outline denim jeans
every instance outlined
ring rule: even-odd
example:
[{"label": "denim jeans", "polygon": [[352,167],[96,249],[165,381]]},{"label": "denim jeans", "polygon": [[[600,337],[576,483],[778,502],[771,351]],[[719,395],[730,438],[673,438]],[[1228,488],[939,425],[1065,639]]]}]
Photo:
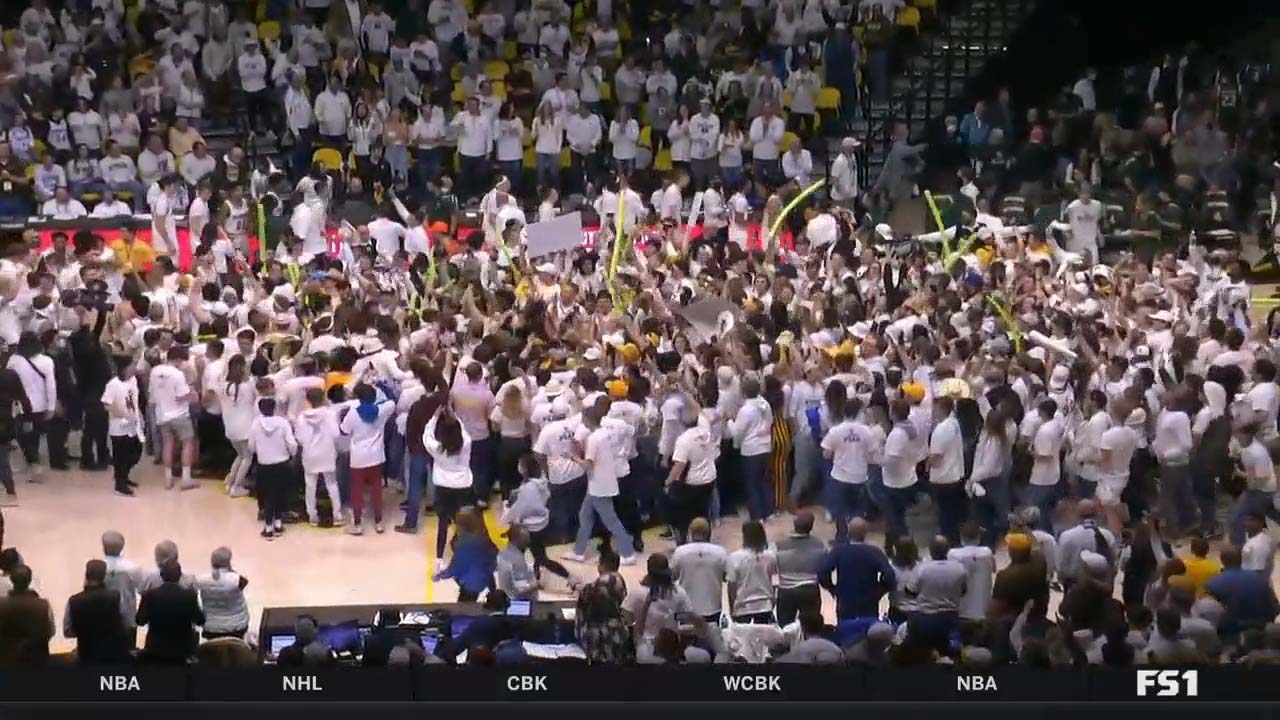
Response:
[{"label": "denim jeans", "polygon": [[917,490],[917,486],[913,485],[905,488],[895,488],[883,486],[883,493],[880,505],[884,520],[886,540],[896,539],[908,535],[908,529],[906,521],[906,513]]},{"label": "denim jeans", "polygon": [[744,177],[743,165],[727,166],[720,165],[719,170],[719,176],[722,182],[722,186],[726,189],[734,188],[738,186]]},{"label": "denim jeans", "polygon": [[983,544],[993,548],[1003,536],[1008,528],[1008,517],[1011,507],[1010,477],[1007,473],[998,477],[983,480],[981,484],[986,492],[985,497],[973,499],[974,512],[979,524],[984,528]]},{"label": "denim jeans", "polygon": [[583,501],[579,511],[579,527],[574,547],[574,554],[585,555],[597,518],[602,522],[613,537],[613,545],[621,556],[626,557],[633,555],[633,539],[623,526],[614,509],[614,501],[612,497],[596,497],[588,495]]},{"label": "denim jeans", "polygon": [[470,467],[473,477],[473,488],[477,500],[487,501],[492,491],[497,447],[497,437],[491,436],[473,441],[470,454]]},{"label": "denim jeans", "polygon": [[548,544],[557,544],[568,541],[576,536],[578,513],[586,496],[587,481],[584,475],[564,483],[550,485],[551,496],[548,503],[549,517],[548,529],[551,534]]},{"label": "denim jeans", "polygon": [[523,161],[519,159],[507,161],[498,161],[497,166],[500,173],[508,179],[511,185],[511,194],[515,195],[520,193],[521,189],[523,172]]},{"label": "denim jeans", "polygon": [[1195,523],[1195,505],[1192,490],[1192,480],[1190,464],[1174,465],[1161,464],[1159,468],[1159,506],[1165,523],[1172,537],[1176,537],[1186,531],[1191,529]]},{"label": "denim jeans", "polygon": [[1036,507],[1039,511],[1040,519],[1035,529],[1052,532],[1052,514],[1058,495],[1058,485],[1042,485],[1028,484],[1024,494],[1024,505]]},{"label": "denim jeans", "polygon": [[1260,513],[1267,517],[1280,521],[1280,513],[1275,510],[1272,493],[1249,489],[1244,491],[1236,500],[1232,508],[1229,519],[1229,537],[1231,544],[1242,547],[1246,539],[1244,524],[1245,515],[1251,513]]},{"label": "denim jeans", "polygon": [[852,518],[859,517],[865,517],[866,493],[865,483],[852,483],[831,479],[829,481],[830,506],[835,526],[835,539],[837,543],[847,542],[848,537],[848,525]]},{"label": "denim jeans", "polygon": [[634,173],[636,165],[635,158],[625,159],[614,158],[615,169],[620,176],[629,176]]},{"label": "denim jeans", "polygon": [[750,519],[764,521],[774,512],[772,490],[769,486],[768,467],[770,456],[769,452],[757,455],[741,456],[739,462],[739,473],[745,488]]},{"label": "denim jeans", "polygon": [[417,528],[424,490],[430,493],[432,461],[431,455],[412,453],[408,454],[408,473],[405,479],[407,492],[405,517],[403,523],[408,528]]},{"label": "denim jeans", "polygon": [[937,509],[938,516],[939,532],[954,544],[959,544],[960,528],[967,518],[968,512],[968,500],[962,482],[931,485],[934,502]]},{"label": "denim jeans", "polygon": [[536,165],[536,181],[539,188],[550,187],[559,188],[560,178],[560,159],[558,154],[537,153],[535,157]]},{"label": "denim jeans", "polygon": [[819,474],[819,460],[822,459],[820,449],[810,433],[806,424],[805,426],[793,428],[794,473],[790,491],[790,497],[793,503],[798,503],[804,494],[809,492],[816,483],[820,491],[824,485],[824,480]]},{"label": "denim jeans", "polygon": [[425,187],[428,182],[434,182],[439,178],[441,169],[441,150],[437,148],[418,148],[415,152],[419,186]]}]

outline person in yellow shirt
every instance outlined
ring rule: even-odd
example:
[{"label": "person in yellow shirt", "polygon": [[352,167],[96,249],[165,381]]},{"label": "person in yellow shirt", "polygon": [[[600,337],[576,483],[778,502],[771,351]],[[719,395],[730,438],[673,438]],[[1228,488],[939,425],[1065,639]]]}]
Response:
[{"label": "person in yellow shirt", "polygon": [[143,272],[155,262],[157,255],[156,251],[147,243],[138,240],[130,229],[124,228],[120,238],[111,243],[110,247],[113,252],[117,265],[122,273]]},{"label": "person in yellow shirt", "polygon": [[1198,536],[1190,544],[1190,554],[1182,559],[1186,569],[1185,577],[1187,584],[1197,598],[1202,597],[1205,593],[1205,587],[1208,581],[1222,571],[1223,567],[1220,561],[1208,556],[1210,548],[1208,540]]}]

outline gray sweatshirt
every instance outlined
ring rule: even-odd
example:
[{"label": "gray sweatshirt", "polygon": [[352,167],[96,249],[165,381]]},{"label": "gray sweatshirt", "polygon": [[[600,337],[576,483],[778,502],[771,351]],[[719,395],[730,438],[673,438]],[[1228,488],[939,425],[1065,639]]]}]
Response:
[{"label": "gray sweatshirt", "polygon": [[497,555],[497,588],[503,590],[511,600],[536,600],[538,596],[538,585],[531,566],[527,563],[525,551],[508,544]]},{"label": "gray sweatshirt", "polygon": [[777,542],[776,551],[779,578],[778,585],[780,589],[794,588],[805,585],[817,584],[817,571],[827,556],[827,549],[822,541],[810,535],[791,534]]},{"label": "gray sweatshirt", "polygon": [[500,523],[508,525],[519,525],[529,532],[539,532],[547,527],[549,520],[548,504],[550,496],[549,482],[543,478],[533,478],[525,481],[515,492],[500,519]]}]

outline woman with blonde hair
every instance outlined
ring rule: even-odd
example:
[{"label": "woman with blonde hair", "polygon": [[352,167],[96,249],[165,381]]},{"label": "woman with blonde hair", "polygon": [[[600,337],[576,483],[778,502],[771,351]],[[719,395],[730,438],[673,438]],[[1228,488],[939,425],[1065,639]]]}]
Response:
[{"label": "woman with blonde hair", "polygon": [[211,553],[211,573],[198,577],[196,585],[206,617],[202,635],[207,639],[230,637],[243,638],[248,629],[249,611],[243,592],[248,583],[247,579],[232,569],[232,551],[226,547],[219,547]]},{"label": "woman with blonde hair", "polygon": [[496,462],[496,477],[504,500],[507,500],[520,483],[518,464],[520,457],[531,450],[530,423],[531,406],[525,392],[519,383],[510,383],[501,389],[489,419],[499,432],[499,438]]}]

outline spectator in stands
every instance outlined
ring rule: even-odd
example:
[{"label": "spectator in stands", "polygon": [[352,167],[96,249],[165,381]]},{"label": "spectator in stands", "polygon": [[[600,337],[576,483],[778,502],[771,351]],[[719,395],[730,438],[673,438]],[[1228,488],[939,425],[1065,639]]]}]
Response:
[{"label": "spectator in stands", "polygon": [[243,592],[248,583],[248,579],[231,569],[232,554],[229,548],[219,547],[213,551],[211,558],[211,573],[197,578],[196,587],[199,593],[200,603],[207,618],[203,625],[203,634],[206,639],[225,637],[243,638],[248,629],[249,611]]},{"label": "spectator in stands", "polygon": [[0,599],[0,668],[10,669],[38,667],[47,663],[49,656],[49,643],[54,634],[54,618],[50,604],[31,588],[32,570],[25,565],[19,564],[7,573],[12,586],[5,597]]},{"label": "spectator in stands", "polygon": [[837,615],[840,619],[877,616],[880,599],[895,587],[894,573],[884,552],[879,548],[866,542],[868,529],[865,520],[856,518],[849,523],[849,542],[832,548],[818,574],[818,583],[836,597]]},{"label": "spectator in stands", "polygon": [[107,585],[108,564],[99,558],[86,562],[84,590],[70,597],[63,615],[63,636],[77,640],[76,659],[79,664],[92,666],[122,663],[130,660],[134,642],[132,630],[126,631],[122,615],[121,594]]},{"label": "spectator in stands", "polygon": [[703,518],[696,518],[688,526],[689,541],[678,546],[672,554],[670,564],[674,580],[687,594],[694,612],[711,623],[718,623],[721,615],[724,586],[727,569],[728,554],[724,548],[712,541],[710,524]]},{"label": "spectator in stands", "polygon": [[204,624],[206,620],[194,589],[183,583],[184,576],[181,567],[175,560],[164,564],[160,569],[161,584],[145,591],[142,595],[137,614],[137,625],[148,627],[142,658],[149,663],[185,665],[198,644],[196,627]]},{"label": "spectator in stands", "polygon": [[280,651],[276,658],[277,664],[283,667],[303,667],[328,666],[336,663],[336,658],[331,648],[319,638],[318,623],[313,617],[304,615],[296,619],[294,627],[294,642]]},{"label": "spectator in stands", "polygon": [[[133,159],[123,154],[122,149],[117,143],[108,142],[106,154],[100,162],[101,179],[107,188],[118,194],[128,194],[133,203],[135,211],[142,212],[147,207],[146,198],[146,186],[139,179],[138,168]],[[91,174],[79,182],[91,182],[96,178]],[[76,176],[81,176],[80,172],[71,173],[71,181],[76,183]],[[154,147],[149,139],[149,150]],[[168,154],[160,146],[159,151]],[[159,157],[159,153],[153,153],[153,157]],[[88,152],[92,155],[92,147]]]},{"label": "spectator in stands", "polygon": [[779,625],[786,627],[798,616],[808,611],[818,611],[821,607],[821,594],[818,582],[818,571],[826,560],[827,550],[825,544],[818,538],[812,535],[815,519],[810,511],[799,511],[793,521],[793,531],[786,537],[777,542],[775,552],[777,563],[778,584],[777,595],[777,617]]},{"label": "spectator in stands", "polygon": [[53,220],[70,221],[85,217],[88,213],[81,202],[71,197],[68,189],[65,185],[59,187],[52,198],[43,203],[40,214]]}]

